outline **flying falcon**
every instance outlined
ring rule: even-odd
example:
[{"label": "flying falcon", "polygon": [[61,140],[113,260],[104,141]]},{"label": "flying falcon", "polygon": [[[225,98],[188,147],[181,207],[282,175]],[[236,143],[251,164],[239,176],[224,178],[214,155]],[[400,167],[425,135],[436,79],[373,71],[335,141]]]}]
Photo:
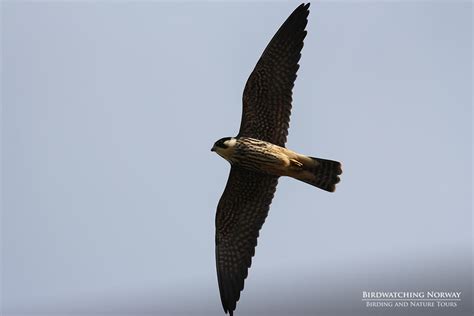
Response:
[{"label": "flying falcon", "polygon": [[211,149],[230,162],[231,168],[227,184],[217,207],[216,220],[216,262],[219,291],[224,311],[232,316],[244,285],[255,249],[259,232],[266,218],[280,176],[288,176],[333,193],[342,171],[340,162],[312,157],[297,153],[284,147],[287,139],[292,99],[292,92],[306,31],[309,3],[298,6],[280,28],[269,43],[247,81],[243,94],[243,110],[240,129],[237,137],[228,137],[218,140]]}]

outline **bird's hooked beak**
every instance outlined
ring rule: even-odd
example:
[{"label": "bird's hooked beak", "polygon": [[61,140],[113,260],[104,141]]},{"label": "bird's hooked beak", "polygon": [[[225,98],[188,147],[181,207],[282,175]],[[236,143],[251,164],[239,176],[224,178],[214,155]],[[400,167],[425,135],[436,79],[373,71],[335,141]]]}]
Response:
[{"label": "bird's hooked beak", "polygon": [[215,151],[215,147],[214,145],[211,149],[211,152],[214,152]]}]

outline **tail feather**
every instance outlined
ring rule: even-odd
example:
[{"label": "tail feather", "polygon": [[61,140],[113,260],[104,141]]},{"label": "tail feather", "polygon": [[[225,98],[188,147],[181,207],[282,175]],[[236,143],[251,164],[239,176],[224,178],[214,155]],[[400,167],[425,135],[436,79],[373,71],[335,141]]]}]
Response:
[{"label": "tail feather", "polygon": [[340,181],[339,175],[342,175],[342,170],[341,163],[336,161],[312,157],[308,157],[313,160],[314,164],[306,169],[313,175],[308,178],[300,179],[300,180],[324,190],[331,192],[334,192],[336,188],[336,184]]}]

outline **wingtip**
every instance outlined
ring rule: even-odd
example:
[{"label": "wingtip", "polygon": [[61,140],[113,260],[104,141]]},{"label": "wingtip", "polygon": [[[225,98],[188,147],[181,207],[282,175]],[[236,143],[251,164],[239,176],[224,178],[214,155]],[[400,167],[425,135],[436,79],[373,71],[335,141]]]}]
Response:
[{"label": "wingtip", "polygon": [[298,12],[299,15],[302,15],[306,17],[306,18],[308,17],[310,12],[309,7],[310,7],[310,3],[303,3],[297,7],[294,11],[294,12]]},{"label": "wingtip", "polygon": [[301,3],[298,7],[297,9],[301,9],[299,8],[306,10],[308,10],[310,6],[310,5],[309,1],[308,3],[304,4],[306,3]]},{"label": "wingtip", "polygon": [[297,8],[297,9],[301,9],[308,10],[309,6],[310,8],[310,3],[308,2],[309,3],[304,4],[306,3],[301,3]]}]

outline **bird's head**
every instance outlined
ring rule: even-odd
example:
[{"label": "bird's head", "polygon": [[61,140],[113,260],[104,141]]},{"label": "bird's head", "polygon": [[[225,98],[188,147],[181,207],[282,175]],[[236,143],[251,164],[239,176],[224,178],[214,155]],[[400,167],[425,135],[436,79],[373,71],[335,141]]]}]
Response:
[{"label": "bird's head", "polygon": [[221,156],[227,160],[230,160],[233,154],[235,143],[236,145],[236,138],[230,137],[226,137],[220,139],[214,143],[213,148],[212,146],[211,151],[214,151]]}]

